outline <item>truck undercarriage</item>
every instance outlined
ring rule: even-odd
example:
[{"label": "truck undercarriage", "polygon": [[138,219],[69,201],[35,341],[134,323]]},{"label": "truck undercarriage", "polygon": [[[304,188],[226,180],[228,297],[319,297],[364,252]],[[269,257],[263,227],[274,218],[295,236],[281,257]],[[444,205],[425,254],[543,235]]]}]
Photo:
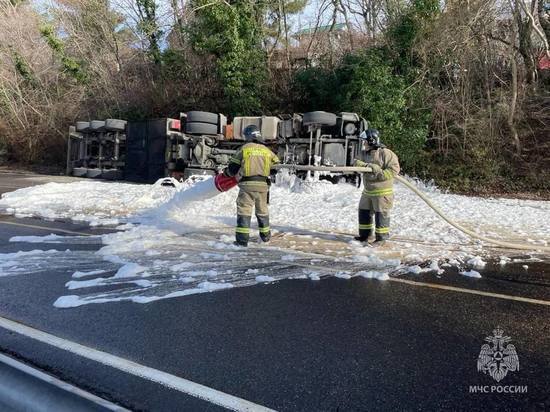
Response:
[{"label": "truck undercarriage", "polygon": [[[256,125],[262,133],[262,142],[277,154],[283,164],[334,167],[351,166],[359,150],[358,135],[369,126],[367,121],[356,114],[344,112],[336,114],[320,111],[272,116],[235,117],[230,125],[223,114],[198,111],[191,111],[186,113],[181,113],[179,119],[166,118],[134,122],[112,119],[104,121],[78,122],[76,127],[71,127],[69,134],[67,164],[67,173],[81,176],[123,179],[140,182],[153,182],[160,178],[172,175],[185,178],[197,174],[216,174],[228,164],[231,157],[245,142],[243,131],[248,125]],[[335,179],[341,178],[342,172],[323,171],[324,178]]]}]

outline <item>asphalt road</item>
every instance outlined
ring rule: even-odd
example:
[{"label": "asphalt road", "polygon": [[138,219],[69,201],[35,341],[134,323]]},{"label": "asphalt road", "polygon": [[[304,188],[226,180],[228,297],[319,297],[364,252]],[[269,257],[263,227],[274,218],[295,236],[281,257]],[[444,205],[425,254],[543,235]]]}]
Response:
[{"label": "asphalt road", "polygon": [[[276,410],[295,411],[434,410],[550,410],[550,305],[550,276],[545,265],[530,270],[530,276],[525,276],[520,265],[510,265],[505,271],[489,265],[482,279],[470,279],[450,273],[440,278],[428,275],[409,277],[416,282],[453,286],[464,289],[454,291],[401,283],[362,279],[289,280],[141,304],[125,302],[87,305],[70,309],[57,309],[52,304],[60,296],[66,294],[65,283],[72,277],[70,272],[46,271],[29,275],[0,277],[0,315],[57,336],[175,375]],[[221,410],[213,404],[0,328],[0,351],[23,360],[75,385],[133,410]],[[517,350],[520,366],[499,382],[477,370],[477,359],[484,341],[498,325],[503,329]],[[8,242],[12,236],[50,234],[57,229],[93,233],[98,230],[69,223],[2,217],[0,221],[0,253],[40,248],[39,244]],[[469,393],[473,386],[520,386],[526,393]],[[538,299],[531,303],[468,293],[468,289]],[[100,246],[62,244],[62,248],[96,247]]]},{"label": "asphalt road", "polygon": [[0,195],[20,188],[44,184],[50,182],[64,183],[81,180],[83,179],[67,176],[59,176],[43,175],[17,170],[11,170],[5,167],[0,167]]}]

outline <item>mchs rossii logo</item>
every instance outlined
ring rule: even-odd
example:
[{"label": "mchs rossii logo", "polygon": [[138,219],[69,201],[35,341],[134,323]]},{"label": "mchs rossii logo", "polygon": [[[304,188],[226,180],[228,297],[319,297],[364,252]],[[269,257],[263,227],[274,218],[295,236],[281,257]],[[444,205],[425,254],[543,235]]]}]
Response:
[{"label": "mchs rossii logo", "polygon": [[[504,379],[509,373],[519,371],[519,359],[515,345],[508,343],[513,339],[509,336],[505,336],[504,330],[497,326],[493,331],[493,335],[485,338],[486,343],[482,345],[477,361],[477,370],[492,377],[498,383]],[[527,393],[527,386],[483,385],[469,387],[469,393]]]}]

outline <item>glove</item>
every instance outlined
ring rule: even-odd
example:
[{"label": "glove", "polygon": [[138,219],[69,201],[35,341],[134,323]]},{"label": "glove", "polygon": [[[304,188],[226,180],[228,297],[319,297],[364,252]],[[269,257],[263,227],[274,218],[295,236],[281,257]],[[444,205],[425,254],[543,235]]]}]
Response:
[{"label": "glove", "polygon": [[382,173],[382,168],[377,164],[371,163],[367,163],[365,167],[371,168],[371,173],[376,174]]}]

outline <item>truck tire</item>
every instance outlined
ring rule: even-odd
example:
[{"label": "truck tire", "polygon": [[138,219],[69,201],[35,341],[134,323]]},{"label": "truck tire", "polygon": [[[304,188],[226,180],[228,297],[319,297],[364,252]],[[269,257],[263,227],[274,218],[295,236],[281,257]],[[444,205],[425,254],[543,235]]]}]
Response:
[{"label": "truck tire", "polygon": [[115,119],[106,119],[105,122],[105,129],[109,130],[110,131],[124,131],[126,127],[127,122],[125,120]]},{"label": "truck tire", "polygon": [[190,111],[186,113],[187,117],[187,123],[195,122],[202,123],[207,123],[217,125],[219,122],[219,115],[215,113],[206,112],[202,111]]},{"label": "truck tire", "polygon": [[73,176],[78,177],[85,177],[87,173],[87,168],[81,167],[74,167],[72,171]]},{"label": "truck tire", "polygon": [[336,125],[337,120],[337,116],[332,113],[321,111],[316,111],[312,112],[308,112],[303,115],[303,125],[307,126],[309,125],[332,126]]},{"label": "truck tire", "polygon": [[90,122],[81,121],[77,121],[79,122],[76,122],[76,131],[81,132],[86,131],[88,130],[90,126]]},{"label": "truck tire", "polygon": [[90,168],[88,169],[87,170],[86,177],[91,178],[98,178],[101,176],[102,172],[102,170],[98,168]]},{"label": "truck tire", "polygon": [[105,126],[105,121],[93,120],[90,123],[90,128],[94,131],[100,131],[104,130]]},{"label": "truck tire", "polygon": [[216,135],[218,132],[218,126],[214,124],[198,122],[188,122],[185,126],[185,132],[189,134],[206,135]]}]

